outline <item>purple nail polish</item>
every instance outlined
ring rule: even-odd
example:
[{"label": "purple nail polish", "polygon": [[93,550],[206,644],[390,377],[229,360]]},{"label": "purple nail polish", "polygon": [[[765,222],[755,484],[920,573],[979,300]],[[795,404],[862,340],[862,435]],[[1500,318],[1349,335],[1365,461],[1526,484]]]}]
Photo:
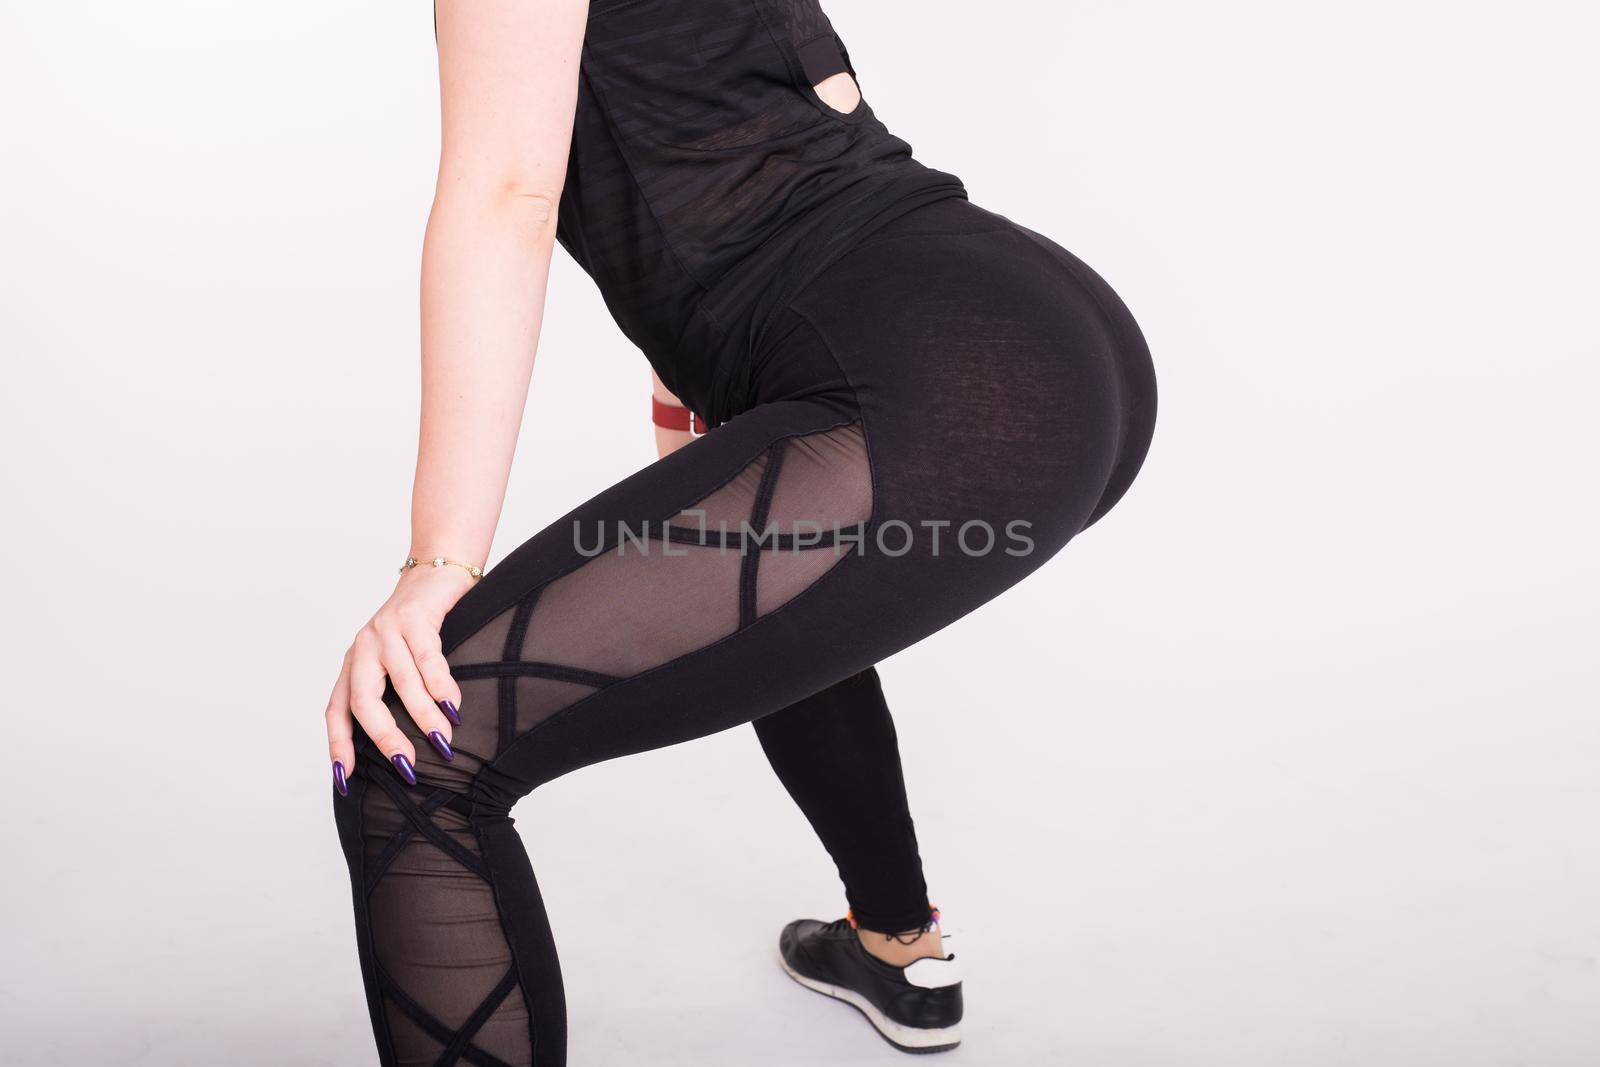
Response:
[{"label": "purple nail polish", "polygon": [[441,757],[448,761],[453,761],[455,755],[448,742],[440,731],[435,730],[430,732],[428,736],[431,744]]},{"label": "purple nail polish", "polygon": [[348,797],[348,789],[346,773],[341,761],[334,761],[332,765],[333,780],[336,789],[341,797]]},{"label": "purple nail polish", "polygon": [[441,700],[437,702],[442,712],[452,725],[458,726],[462,725],[462,720],[456,707],[450,700]]},{"label": "purple nail polish", "polygon": [[413,786],[417,785],[417,779],[410,760],[402,753],[391,756],[391,761],[400,775],[408,784]]}]

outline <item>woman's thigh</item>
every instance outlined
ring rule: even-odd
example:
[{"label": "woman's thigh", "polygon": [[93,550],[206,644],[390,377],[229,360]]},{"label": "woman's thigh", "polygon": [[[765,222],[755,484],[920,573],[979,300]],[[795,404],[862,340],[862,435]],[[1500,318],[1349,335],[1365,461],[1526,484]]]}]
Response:
[{"label": "woman's thigh", "polygon": [[498,808],[535,786],[579,766],[711,733],[768,714],[850,676],[973,610],[1041,565],[1095,515],[1128,438],[1119,335],[1093,294],[1044,262],[1030,242],[1010,232],[889,234],[831,268],[786,313],[758,369],[756,405],[696,442],[599,495],[524,544],[492,571],[445,620],[445,650],[463,690],[464,725],[456,730],[457,761],[445,765],[420,745],[418,773]]}]

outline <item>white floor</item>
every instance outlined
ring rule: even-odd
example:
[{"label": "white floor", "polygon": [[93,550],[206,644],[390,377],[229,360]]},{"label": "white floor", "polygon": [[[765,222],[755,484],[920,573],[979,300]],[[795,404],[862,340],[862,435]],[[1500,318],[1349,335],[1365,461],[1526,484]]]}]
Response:
[{"label": "white floor", "polygon": [[[1016,631],[1010,613],[1039,609],[1018,597],[884,669],[899,720],[932,885],[968,974],[965,1045],[942,1062],[1024,1067],[1054,1063],[1120,1067],[1591,1067],[1600,1060],[1600,862],[1579,836],[1592,828],[1594,790],[1580,733],[1566,732],[1535,672],[1526,701],[1543,715],[1473,714],[1471,700],[1363,705],[1350,682],[1308,692],[1290,651],[1262,663],[1255,684],[1284,692],[1284,704],[1245,709],[1218,698],[1189,653],[1175,651],[1165,669],[1139,671],[1126,636],[1085,637],[1095,648],[1057,650],[1055,676],[1077,678],[1072,700],[1042,693],[1043,669],[952,677],[957,652],[994,666],[1007,654],[984,643]],[[142,786],[169,800],[199,794],[212,808],[110,842],[115,867],[98,881],[62,867],[56,890],[7,948],[6,1043],[42,1065],[374,1064],[359,989],[341,867],[320,778],[297,769],[269,782],[220,768]],[[775,964],[775,933],[794,914],[833,916],[842,908],[827,861],[765,767],[746,730],[600,767],[560,782],[518,809],[564,952],[574,1066],[904,1063],[852,1009],[797,988]],[[1048,653],[1045,637],[1011,650],[1015,663]],[[198,849],[179,851],[191,829],[209,834]]]}]

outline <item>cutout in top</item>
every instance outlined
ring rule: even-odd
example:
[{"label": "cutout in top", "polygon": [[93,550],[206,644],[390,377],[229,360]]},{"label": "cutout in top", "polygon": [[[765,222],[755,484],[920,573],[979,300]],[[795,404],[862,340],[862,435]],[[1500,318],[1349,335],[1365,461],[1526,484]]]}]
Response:
[{"label": "cutout in top", "polygon": [[833,110],[841,114],[848,115],[854,112],[861,102],[862,97],[856,82],[848,72],[841,71],[826,78],[813,86],[813,90],[824,103]]}]

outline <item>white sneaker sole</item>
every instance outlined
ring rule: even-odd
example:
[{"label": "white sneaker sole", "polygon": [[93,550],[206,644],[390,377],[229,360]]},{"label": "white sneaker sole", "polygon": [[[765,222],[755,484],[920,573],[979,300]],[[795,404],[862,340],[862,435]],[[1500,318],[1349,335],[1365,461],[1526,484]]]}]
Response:
[{"label": "white sneaker sole", "polygon": [[959,1026],[935,1029],[927,1029],[904,1026],[889,1019],[869,1001],[854,991],[805,977],[792,969],[780,954],[779,961],[786,974],[803,987],[848,1004],[860,1011],[881,1035],[892,1045],[902,1051],[919,1054],[947,1051],[956,1048],[960,1042]]}]

